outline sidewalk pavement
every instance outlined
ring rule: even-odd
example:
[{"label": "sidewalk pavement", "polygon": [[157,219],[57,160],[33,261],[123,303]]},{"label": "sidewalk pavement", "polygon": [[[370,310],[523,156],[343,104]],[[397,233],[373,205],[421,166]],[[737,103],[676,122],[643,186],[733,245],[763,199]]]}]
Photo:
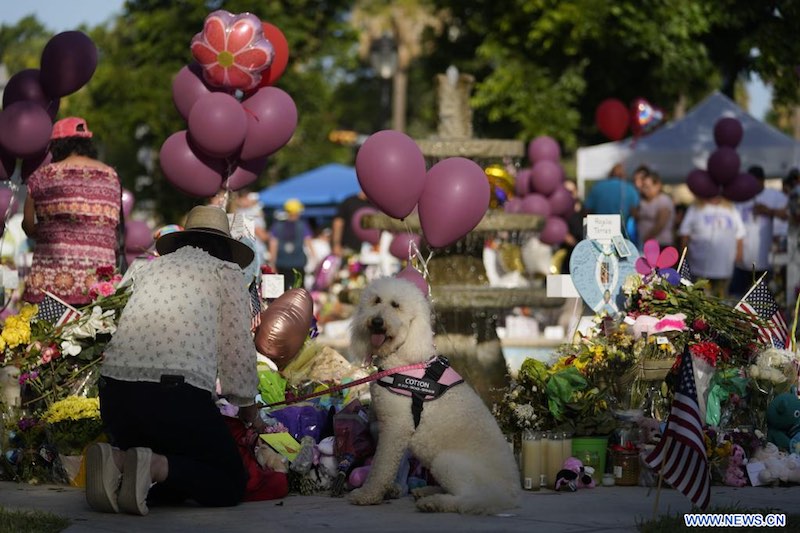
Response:
[{"label": "sidewalk pavement", "polygon": [[[3,481],[0,485],[0,506],[9,509],[38,509],[69,518],[72,524],[64,531],[69,533],[130,532],[147,531],[153,533],[189,531],[193,533],[286,532],[345,531],[349,533],[364,532],[513,532],[548,531],[571,532],[605,531],[609,532],[636,531],[638,523],[652,518],[656,490],[642,487],[601,487],[570,493],[548,491],[524,492],[520,507],[496,516],[469,516],[447,513],[423,513],[416,510],[411,497],[386,502],[381,505],[362,507],[349,504],[346,499],[323,496],[290,496],[282,500],[246,503],[232,508],[202,508],[193,506],[152,508],[146,517],[121,514],[105,514],[92,512],[85,503],[84,490],[58,485],[30,485]],[[712,490],[711,507],[733,506],[760,512],[799,513],[800,486],[778,488],[756,487],[735,488],[714,486]],[[691,512],[689,501],[675,490],[663,489],[659,499],[659,515]],[[800,530],[800,524],[786,523],[791,530]]]}]

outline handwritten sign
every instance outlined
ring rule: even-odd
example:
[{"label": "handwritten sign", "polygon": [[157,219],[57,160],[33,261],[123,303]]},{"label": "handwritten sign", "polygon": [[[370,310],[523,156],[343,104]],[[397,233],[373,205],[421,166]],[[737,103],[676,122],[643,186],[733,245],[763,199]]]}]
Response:
[{"label": "handwritten sign", "polygon": [[586,228],[586,239],[596,239],[594,240],[604,239],[611,240],[614,236],[621,235],[621,219],[620,215],[587,215],[585,220]]}]

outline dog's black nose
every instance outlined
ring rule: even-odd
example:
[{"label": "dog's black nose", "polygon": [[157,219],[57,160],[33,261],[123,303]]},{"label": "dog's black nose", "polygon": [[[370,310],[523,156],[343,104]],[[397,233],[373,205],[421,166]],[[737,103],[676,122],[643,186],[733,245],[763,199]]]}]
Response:
[{"label": "dog's black nose", "polygon": [[370,328],[374,330],[382,330],[384,327],[384,321],[382,317],[378,316],[371,318],[370,324]]}]

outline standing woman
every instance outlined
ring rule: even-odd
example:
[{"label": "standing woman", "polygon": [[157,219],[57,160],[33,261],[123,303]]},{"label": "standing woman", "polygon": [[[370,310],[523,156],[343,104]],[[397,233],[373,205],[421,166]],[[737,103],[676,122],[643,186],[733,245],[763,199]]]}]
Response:
[{"label": "standing woman", "polygon": [[96,268],[117,265],[118,235],[117,231],[121,215],[121,185],[114,169],[97,160],[97,152],[85,119],[77,117],[67,117],[54,124],[49,150],[52,155],[52,163],[41,167],[30,176],[27,185],[28,193],[24,210],[23,229],[35,242],[32,269],[27,279],[23,300],[39,304],[44,298],[43,290],[50,292],[71,305],[83,305],[90,302],[89,289],[96,280]]}]

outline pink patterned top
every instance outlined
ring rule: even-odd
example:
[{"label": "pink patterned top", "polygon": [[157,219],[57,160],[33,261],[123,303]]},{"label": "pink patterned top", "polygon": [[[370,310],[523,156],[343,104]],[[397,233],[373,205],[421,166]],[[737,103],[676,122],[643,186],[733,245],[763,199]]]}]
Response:
[{"label": "pink patterned top", "polygon": [[66,302],[75,305],[88,304],[91,300],[87,292],[96,279],[97,267],[115,265],[116,229],[119,219],[121,203],[121,186],[116,172],[110,167],[88,167],[81,165],[48,164],[33,173],[27,183],[28,193],[33,200],[36,214],[36,240],[31,271],[27,279],[23,300],[37,304],[44,298],[43,289],[51,292]]}]

